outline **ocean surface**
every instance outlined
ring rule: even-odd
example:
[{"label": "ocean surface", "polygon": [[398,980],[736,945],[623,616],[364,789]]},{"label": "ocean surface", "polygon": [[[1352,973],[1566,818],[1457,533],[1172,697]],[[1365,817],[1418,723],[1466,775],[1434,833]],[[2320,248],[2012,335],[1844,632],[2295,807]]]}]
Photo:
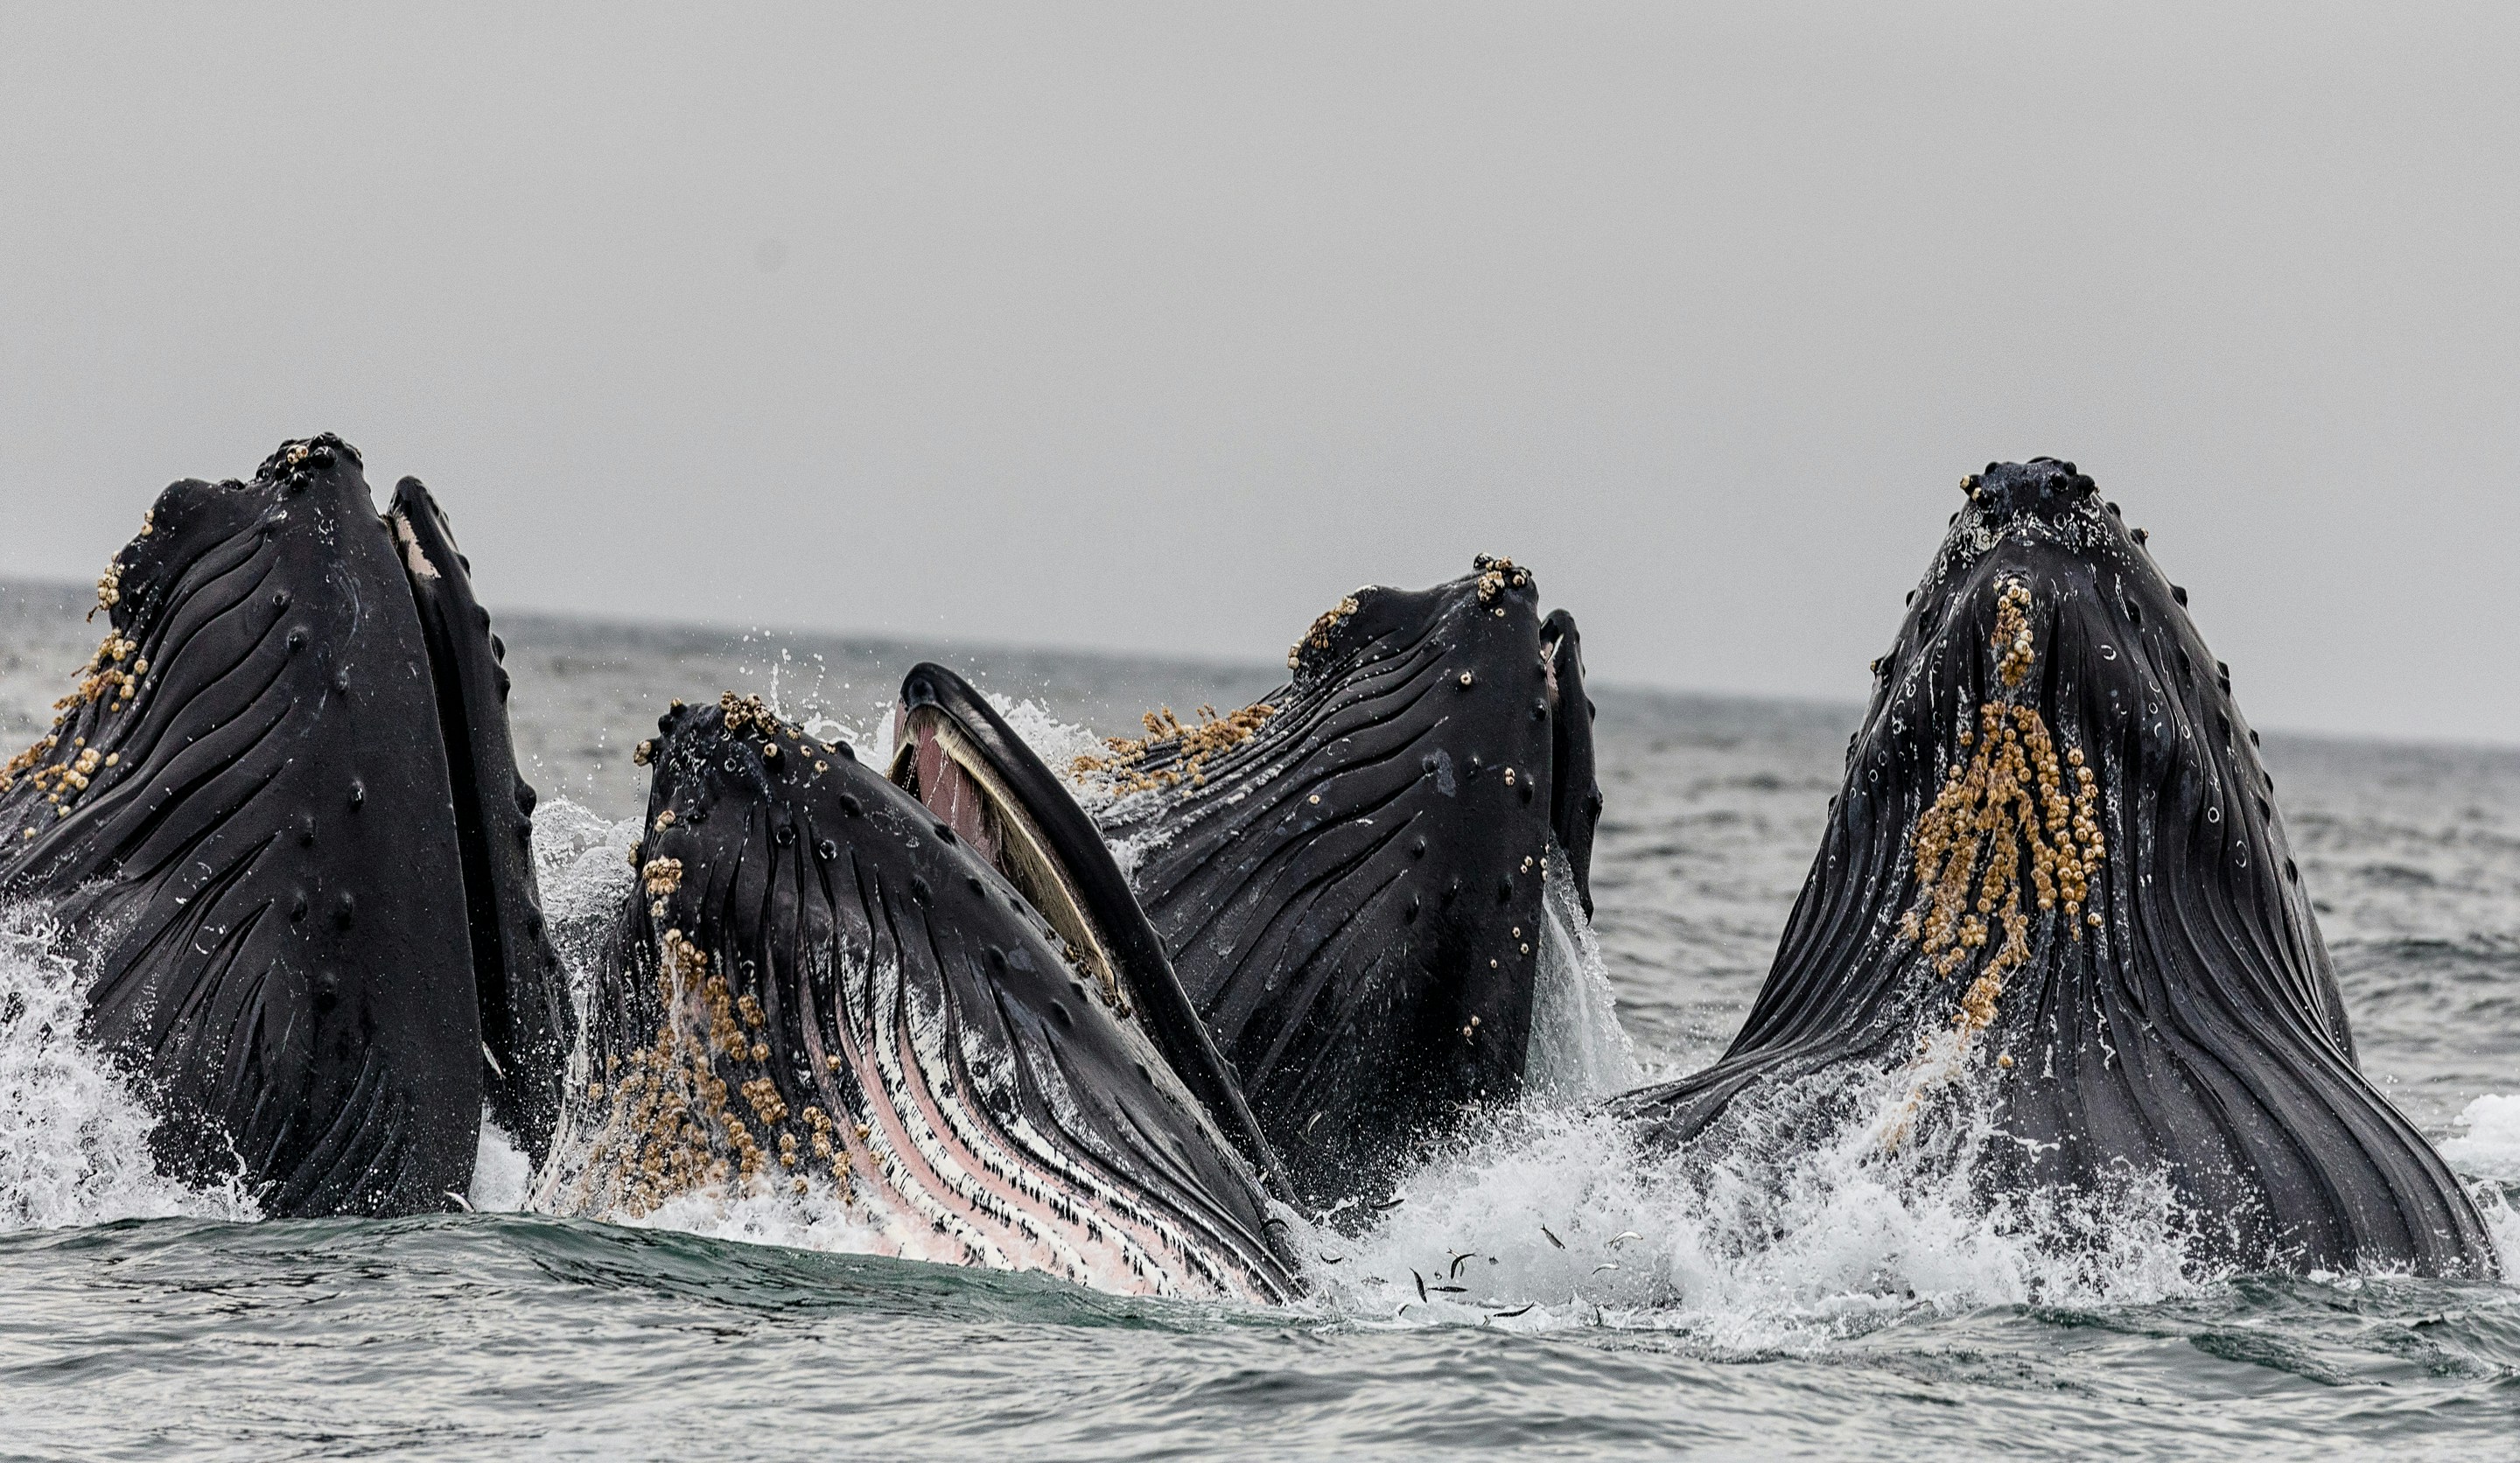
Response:
[{"label": "ocean surface", "polygon": [[[471,1458],[1853,1457],[2520,1458],[2520,1288],[2365,1274],[2285,1278],[2197,1273],[2141,1198],[2045,1234],[1994,1223],[1960,1182],[1902,1172],[1878,1152],[1815,1154],[1783,1192],[1743,1193],[1633,1153],[1579,1101],[1591,1090],[1693,1068],[1721,1050],[1754,994],[1817,842],[1858,710],[1597,688],[1605,813],[1594,871],[1598,920],[1552,997],[1548,1094],[1484,1118],[1409,1176],[1403,1201],[1362,1232],[1316,1235],[1315,1296],[1283,1310],[1114,1299],[1050,1281],[853,1255],[840,1218],[763,1203],[687,1203],[635,1229],[510,1212],[527,1175],[493,1131],[466,1213],[396,1221],[256,1222],[248,1195],[183,1190],[150,1171],[145,1109],[73,1038],[79,974],[53,952],[41,909],[0,909],[0,1458]],[[2470,1178],[2520,1269],[2520,752],[2269,737],[2265,754],[2342,978],[2365,1066]],[[901,673],[933,655],[1017,706],[1019,727],[1058,746],[1134,730],[1144,708],[1242,705],[1277,680],[1267,645],[1244,667],[711,630],[633,628],[505,617],[519,751],[546,798],[537,850],[563,947],[581,952],[619,896],[646,780],[627,756],[668,698],[756,691],[826,733],[880,737]],[[98,638],[83,590],[0,585],[0,740],[31,741]]]}]

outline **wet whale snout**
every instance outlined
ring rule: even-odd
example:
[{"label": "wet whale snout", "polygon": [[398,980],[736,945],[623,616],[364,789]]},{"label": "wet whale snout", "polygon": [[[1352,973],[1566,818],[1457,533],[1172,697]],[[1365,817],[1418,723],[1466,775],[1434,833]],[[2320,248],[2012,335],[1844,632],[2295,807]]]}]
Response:
[{"label": "wet whale snout", "polygon": [[2092,477],[2080,473],[2075,464],[2042,456],[2023,463],[1989,463],[1983,471],[1962,478],[1961,487],[1974,505],[2000,527],[2025,515],[2051,517],[2077,509],[2092,499],[2097,487]]}]

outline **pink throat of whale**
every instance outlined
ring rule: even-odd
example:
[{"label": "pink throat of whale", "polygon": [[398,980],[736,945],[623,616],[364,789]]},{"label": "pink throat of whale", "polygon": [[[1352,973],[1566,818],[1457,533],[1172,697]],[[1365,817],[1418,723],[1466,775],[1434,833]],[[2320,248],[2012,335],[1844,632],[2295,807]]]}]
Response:
[{"label": "pink throat of whale", "polygon": [[1003,871],[999,845],[982,788],[948,753],[938,732],[943,719],[934,712],[915,716],[908,707],[897,708],[894,721],[894,746],[910,745],[916,795],[928,811],[952,829],[979,858]]}]

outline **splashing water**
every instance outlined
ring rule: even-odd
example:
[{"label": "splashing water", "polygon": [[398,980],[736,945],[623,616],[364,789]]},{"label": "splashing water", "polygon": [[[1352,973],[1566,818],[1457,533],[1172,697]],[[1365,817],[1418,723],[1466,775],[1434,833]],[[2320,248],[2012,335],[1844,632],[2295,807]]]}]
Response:
[{"label": "splashing water", "polygon": [[1596,934],[1581,908],[1568,856],[1552,838],[1544,881],[1544,918],[1525,1079],[1533,1092],[1548,1103],[1566,1104],[1610,1096],[1636,1086],[1639,1075],[1633,1042],[1617,1019],[1615,996]]},{"label": "splashing water", "polygon": [[[1677,1331],[1726,1351],[1815,1345],[1855,1335],[1920,1310],[1946,1315],[1987,1305],[2140,1305],[2193,1293],[2220,1280],[2191,1262],[2195,1224],[2157,1175],[2134,1175],[2112,1194],[1990,1196],[1971,1181],[1976,1155],[1998,1135],[1974,1114],[1893,1150],[1880,1141],[1882,1115],[1906,1100],[1906,1079],[1886,1073],[1858,1093],[1784,1089],[1747,1111],[1724,1133],[1670,1151],[1641,1149],[1627,1126],[1599,1112],[1555,1112],[1530,1105],[1430,1161],[1403,1184],[1409,1198],[1328,1270],[1349,1304],[1414,1323],[1483,1321],[1528,1330],[1596,1323]],[[1812,1123],[1820,1110],[1841,1114],[1832,1128]]]},{"label": "splashing water", "polygon": [[0,909],[0,1227],[64,1227],[137,1218],[190,1217],[239,1220],[257,1219],[258,1209],[237,1181],[196,1189],[159,1175],[148,1146],[155,1120],[118,1074],[79,1035],[82,980],[74,962],[61,950],[59,930],[39,911],[22,904]]},{"label": "splashing water", "polygon": [[2454,1121],[2462,1132],[2440,1144],[2443,1157],[2460,1172],[2476,1177],[2520,1184],[2520,1095],[2486,1095],[2473,1100]]},{"label": "splashing water", "polygon": [[468,1207],[476,1212],[519,1212],[525,1209],[533,1175],[532,1162],[517,1145],[512,1135],[496,1125],[484,1110],[472,1182],[464,1198]]}]

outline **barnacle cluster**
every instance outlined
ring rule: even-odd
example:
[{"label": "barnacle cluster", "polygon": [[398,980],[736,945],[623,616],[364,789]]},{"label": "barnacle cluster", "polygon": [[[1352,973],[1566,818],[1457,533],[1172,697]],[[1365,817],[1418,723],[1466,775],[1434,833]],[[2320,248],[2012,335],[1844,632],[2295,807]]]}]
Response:
[{"label": "barnacle cluster", "polygon": [[[679,1194],[707,1185],[749,1186],[766,1177],[782,1177],[802,1186],[807,1153],[845,1190],[850,1165],[829,1115],[815,1105],[794,1114],[767,1071],[766,1013],[753,994],[735,995],[725,973],[680,929],[668,929],[659,940],[655,981],[664,1013],[649,1045],[608,1060],[605,1077],[589,1086],[588,1098],[609,1104],[609,1117],[598,1138],[591,1172],[608,1175],[616,1200],[632,1215],[646,1214]],[[719,1073],[731,1064],[733,1083]]]},{"label": "barnacle cluster", "polygon": [[2029,588],[2016,579],[1998,582],[1998,616],[1991,646],[1998,654],[1999,697],[1979,705],[1975,725],[1961,727],[1958,740],[1970,756],[1949,772],[1932,805],[1918,819],[1911,836],[1918,897],[1902,918],[1901,933],[1932,957],[1937,974],[1948,979],[1987,948],[2000,928],[2002,943],[1984,962],[1953,1020],[1965,1041],[1993,1023],[2006,974],[2031,958],[2031,901],[2042,915],[2062,909],[2067,932],[2078,941],[2084,921],[2097,927],[2100,916],[2083,913],[2106,852],[2096,816],[2097,779],[2079,747],[2060,752],[2037,708],[2004,698],[2025,684],[2036,657]]},{"label": "barnacle cluster", "polygon": [[775,736],[782,729],[780,722],[758,695],[740,695],[733,691],[723,692],[719,703],[728,732],[740,732],[751,726],[764,737]]},{"label": "barnacle cluster", "polygon": [[1508,587],[1516,589],[1527,587],[1529,583],[1528,571],[1517,567],[1510,557],[1480,554],[1473,557],[1473,571],[1477,576],[1477,597],[1481,605],[1488,605]]},{"label": "barnacle cluster", "polygon": [[148,659],[138,654],[139,643],[115,631],[110,632],[88,663],[80,669],[81,683],[75,690],[55,702],[54,710],[63,713],[82,704],[100,704],[111,698],[112,712],[126,709],[149,666]]},{"label": "barnacle cluster", "polygon": [[[68,818],[75,801],[102,770],[117,766],[120,753],[104,753],[81,736],[63,738],[70,713],[83,706],[104,705],[115,713],[127,708],[149,664],[138,652],[138,642],[112,630],[81,672],[79,687],[55,702],[56,722],[52,731],[0,766],[0,794],[14,790],[22,776],[43,793],[58,818]],[[50,763],[57,751],[67,753],[60,763]],[[22,836],[31,838],[36,830],[28,827]]]},{"label": "barnacle cluster", "polygon": [[646,892],[652,902],[651,914],[657,919],[663,919],[666,907],[664,902],[680,887],[684,866],[679,859],[661,858],[649,859],[640,868]]},{"label": "barnacle cluster", "polygon": [[1357,611],[1360,602],[1355,595],[1348,595],[1330,609],[1319,616],[1303,637],[1289,650],[1286,661],[1289,671],[1298,669],[1305,650],[1325,651],[1328,648],[1330,636],[1340,622]]},{"label": "barnacle cluster", "polygon": [[[1071,763],[1071,773],[1106,776],[1111,791],[1120,795],[1187,783],[1193,788],[1205,785],[1204,768],[1211,758],[1251,738],[1277,710],[1263,701],[1223,716],[1208,704],[1197,707],[1195,723],[1184,723],[1169,705],[1142,715],[1147,736],[1138,739],[1106,738],[1109,757],[1078,756]],[[1150,769],[1145,764],[1161,755],[1170,757],[1166,766]]]},{"label": "barnacle cluster", "polygon": [[[123,567],[118,554],[106,568],[97,581],[97,603],[89,610],[87,618],[92,621],[98,610],[112,611],[120,601],[120,578]],[[151,531],[145,523],[143,533]]]}]

